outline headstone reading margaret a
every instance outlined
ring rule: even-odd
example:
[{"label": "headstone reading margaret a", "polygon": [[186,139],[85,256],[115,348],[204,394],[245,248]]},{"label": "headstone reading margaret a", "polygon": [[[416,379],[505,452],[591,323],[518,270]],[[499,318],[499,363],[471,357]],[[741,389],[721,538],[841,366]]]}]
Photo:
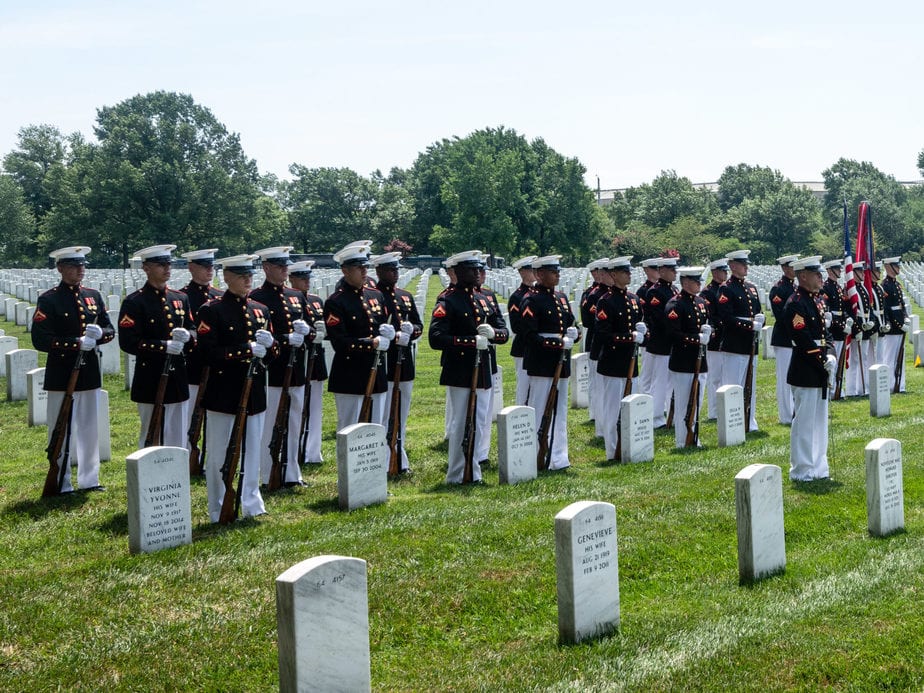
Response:
[{"label": "headstone reading margaret a", "polygon": [[743,388],[739,385],[723,385],[716,390],[717,429],[718,435],[718,446],[723,447],[737,445],[745,443],[744,401]]},{"label": "headstone reading margaret a", "polygon": [[590,362],[588,353],[579,353],[572,356],[571,361],[570,389],[571,393],[571,408],[588,408],[589,404],[590,368],[594,366],[596,362]]},{"label": "headstone reading margaret a", "polygon": [[611,633],[619,627],[620,615],[617,535],[615,506],[606,502],[580,501],[567,506],[555,516],[556,565],[559,643],[570,644]]},{"label": "headstone reading margaret a", "polygon": [[32,349],[15,349],[8,352],[4,355],[7,376],[6,391],[8,401],[23,401],[27,399],[27,372],[38,367],[38,352]]},{"label": "headstone reading margaret a", "polygon": [[45,368],[36,368],[28,371],[26,375],[27,389],[28,413],[28,426],[36,426],[47,425],[47,406],[48,392],[43,388]]},{"label": "headstone reading margaret a", "polygon": [[741,470],[735,477],[735,493],[737,528],[739,582],[745,584],[783,571],[786,565],[782,489],[782,472],[780,466],[764,464],[752,464]]},{"label": "headstone reading margaret a", "polygon": [[353,693],[371,690],[371,662],[370,658],[366,561],[357,558],[326,555],[308,559],[293,566],[278,576],[276,582],[278,653],[280,689],[283,693],[316,691]]},{"label": "headstone reading margaret a", "polygon": [[871,441],[865,449],[868,532],[874,536],[885,536],[904,528],[902,450],[900,440],[885,438],[878,438]]},{"label": "headstone reading margaret a", "polygon": [[527,406],[512,406],[502,409],[497,418],[497,437],[499,484],[514,484],[537,478],[537,438],[535,420],[535,409]]},{"label": "headstone reading margaret a", "polygon": [[890,366],[885,364],[873,364],[868,370],[870,416],[875,417],[885,417],[891,415]]},{"label": "headstone reading margaret a", "polygon": [[161,446],[154,446],[137,451],[126,458],[128,509],[129,548],[131,553],[146,553],[192,542],[190,487],[188,464],[188,451],[184,448]]},{"label": "headstone reading margaret a", "polygon": [[337,443],[338,493],[339,507],[344,510],[350,510],[387,501],[387,479],[388,453],[385,427],[378,424],[360,423],[348,426],[337,432]]},{"label": "headstone reading margaret a", "polygon": [[654,456],[653,398],[646,394],[632,394],[622,399],[620,404],[621,410],[620,418],[621,458],[623,462],[643,462],[653,460]]}]

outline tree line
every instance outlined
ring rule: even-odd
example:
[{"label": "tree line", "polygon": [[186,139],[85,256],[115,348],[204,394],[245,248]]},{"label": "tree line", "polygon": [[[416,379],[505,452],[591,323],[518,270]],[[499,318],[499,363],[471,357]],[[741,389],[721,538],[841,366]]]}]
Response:
[{"label": "tree line", "polygon": [[[472,246],[508,258],[529,254],[561,253],[569,264],[580,264],[595,256],[629,254],[640,258],[669,252],[689,262],[702,262],[742,245],[751,248],[757,262],[769,262],[783,253],[815,251],[833,258],[842,252],[841,208],[844,195],[852,212],[863,198],[872,201],[879,249],[919,259],[924,252],[921,230],[924,219],[924,190],[919,186],[908,189],[870,163],[841,159],[823,173],[827,191],[823,203],[773,169],[743,164],[727,167],[719,180],[717,193],[695,188],[690,180],[666,170],[651,182],[617,193],[612,204],[602,208],[584,181],[586,170],[579,160],[561,155],[539,138],[530,141],[510,128],[488,128],[430,144],[408,168],[362,175],[350,169],[291,164],[289,181],[260,173],[256,161],[245,156],[238,137],[189,95],[158,91],[98,109],[93,143],[79,133],[63,134],[51,124],[27,125],[19,131],[18,146],[3,157],[0,178],[0,263],[4,266],[45,266],[48,251],[67,244],[92,245],[94,266],[125,267],[132,251],[147,245],[173,241],[183,250],[213,246],[228,254],[289,242],[300,252],[333,252],[351,240],[370,237],[378,247],[418,254],[446,255]],[[924,175],[924,150],[917,160]]]}]

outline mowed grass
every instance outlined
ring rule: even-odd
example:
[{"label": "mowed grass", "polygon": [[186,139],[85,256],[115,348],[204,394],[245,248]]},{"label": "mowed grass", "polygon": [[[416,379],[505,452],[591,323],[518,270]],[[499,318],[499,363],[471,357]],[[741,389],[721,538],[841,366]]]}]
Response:
[{"label": "mowed grass", "polygon": [[[653,463],[607,466],[584,409],[569,412],[572,471],[512,487],[498,486],[494,451],[486,487],[445,487],[446,444],[443,440],[444,390],[438,384],[440,359],[422,343],[407,444],[415,476],[391,485],[388,504],[347,513],[337,510],[333,398],[325,399],[324,466],[306,473],[310,487],[266,496],[269,515],[221,529],[207,521],[204,480],[192,481],[193,544],[137,557],[128,553],[124,460],[137,441],[137,414],[118,376],[105,379],[112,401],[113,460],[102,464],[106,492],[39,500],[45,469],[45,428],[28,428],[25,403],[0,403],[0,690],[272,690],[278,688],[274,578],[288,567],[311,556],[339,553],[368,561],[372,688],[382,690],[888,690],[924,688],[924,539],[924,456],[922,452],[924,369],[908,369],[909,394],[893,397],[891,418],[871,419],[866,398],[833,404],[831,416],[831,481],[799,485],[788,482],[789,429],[776,424],[773,361],[759,364],[758,418],[762,429],[737,448],[717,449],[715,424],[703,422],[703,451],[674,452],[672,433],[658,432]],[[617,510],[622,626],[612,637],[573,646],[558,646],[553,517],[578,499],[612,502]],[[786,573],[750,586],[738,585],[734,491],[734,474],[755,461],[783,467],[787,554]],[[906,532],[874,539],[866,531],[864,445],[878,436],[903,441]],[[513,370],[508,347],[500,347],[507,403],[513,402]],[[31,344],[23,329],[0,322],[25,348]],[[439,287],[432,279],[428,307]]]}]

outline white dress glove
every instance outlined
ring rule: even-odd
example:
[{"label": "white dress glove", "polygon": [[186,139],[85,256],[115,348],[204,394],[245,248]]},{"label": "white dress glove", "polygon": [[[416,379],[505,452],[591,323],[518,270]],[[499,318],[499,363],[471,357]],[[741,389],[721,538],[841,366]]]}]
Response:
[{"label": "white dress glove", "polygon": [[183,350],[183,344],[180,340],[171,339],[166,341],[166,353],[169,355],[179,355]]},{"label": "white dress glove", "polygon": [[96,346],[97,343],[95,339],[94,339],[85,335],[80,338],[79,350],[84,352],[93,350]]},{"label": "white dress glove", "polygon": [[396,335],[396,342],[399,346],[404,347],[408,346],[410,343],[410,333],[406,333],[403,330]]},{"label": "white dress glove", "polygon": [[754,316],[753,323],[754,331],[760,331],[765,323],[766,319],[766,315],[759,313]]},{"label": "white dress glove", "polygon": [[901,328],[902,332],[906,333],[910,331],[911,323],[910,318],[905,318],[904,323],[903,323]]},{"label": "white dress glove", "polygon": [[303,336],[307,336],[309,334],[310,328],[308,324],[304,320],[298,319],[293,322],[293,331]]},{"label": "white dress glove", "polygon": [[824,311],[824,324],[826,328],[830,328],[832,324],[833,320],[833,314],[829,311]]},{"label": "white dress glove", "polygon": [[414,330],[414,325],[407,321],[403,321],[400,326],[400,331],[405,334],[409,335],[413,334]]},{"label": "white dress glove", "polygon": [[85,336],[95,340],[101,339],[103,334],[102,329],[99,325],[95,323],[91,323],[86,326],[85,332]]},{"label": "white dress glove", "polygon": [[699,341],[702,346],[707,346],[710,340],[710,334],[704,331],[699,332]]},{"label": "white dress glove", "polygon": [[287,335],[287,340],[290,347],[294,348],[298,348],[302,346],[305,338],[304,335],[297,332],[292,332]]},{"label": "white dress glove", "polygon": [[862,330],[867,331],[871,330],[875,324],[871,321],[867,320],[862,323],[861,328]]},{"label": "white dress glove", "polygon": [[320,320],[313,323],[313,328],[315,332],[315,340],[320,341],[324,339],[327,335],[326,326],[325,322]]},{"label": "white dress glove", "polygon": [[836,368],[837,362],[836,358],[832,355],[828,355],[825,362],[824,367],[828,373],[833,373]]},{"label": "white dress glove", "polygon": [[266,349],[271,348],[274,342],[273,334],[266,330],[260,329],[255,332],[255,341]]},{"label": "white dress glove", "polygon": [[383,336],[377,337],[377,344],[376,349],[381,352],[387,351],[390,348],[391,340]]},{"label": "white dress glove", "polygon": [[852,328],[854,323],[853,319],[848,317],[845,322],[845,326],[844,328],[845,332],[849,332]]},{"label": "white dress glove", "polygon": [[265,357],[267,352],[265,347],[260,344],[260,343],[255,341],[250,343],[249,345],[253,355],[256,358],[261,359]]},{"label": "white dress glove", "polygon": [[644,338],[647,333],[648,329],[646,323],[642,322],[638,322],[635,326],[635,330]]},{"label": "white dress glove", "polygon": [[574,341],[570,338],[566,336],[562,340],[562,346],[563,350],[570,351],[574,345]]},{"label": "white dress glove", "polygon": [[495,330],[491,325],[484,323],[481,324],[479,324],[476,331],[477,335],[483,336],[489,340],[495,339]]},{"label": "white dress glove", "polygon": [[571,339],[574,343],[578,338],[578,332],[577,327],[571,326],[566,329],[565,336]]},{"label": "white dress glove", "polygon": [[389,341],[389,342],[394,339],[396,333],[395,329],[393,325],[389,323],[386,323],[379,326],[379,335]]},{"label": "white dress glove", "polygon": [[645,338],[645,334],[640,331],[636,330],[631,333],[634,342],[640,345],[644,342]]},{"label": "white dress glove", "polygon": [[475,339],[476,343],[476,349],[480,351],[488,350],[488,338],[482,335],[477,335]]},{"label": "white dress glove", "polygon": [[171,339],[178,341],[182,344],[186,344],[190,340],[191,336],[189,331],[182,327],[178,327],[173,329],[171,333]]}]

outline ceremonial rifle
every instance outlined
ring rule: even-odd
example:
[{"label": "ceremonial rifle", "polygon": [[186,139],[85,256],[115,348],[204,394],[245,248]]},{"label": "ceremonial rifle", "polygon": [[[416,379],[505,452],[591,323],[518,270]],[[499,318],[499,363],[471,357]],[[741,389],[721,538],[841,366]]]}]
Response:
[{"label": "ceremonial rifle", "polygon": [[400,389],[402,364],[406,347],[398,345],[398,352],[392,384],[392,394],[389,407],[389,415],[387,431],[387,438],[389,453],[388,475],[393,478],[400,473],[401,453],[400,422],[401,393]]},{"label": "ceremonial rifle", "polygon": [[675,397],[672,389],[668,413],[665,425],[668,430],[672,427],[675,410]]},{"label": "ceremonial rifle", "polygon": [[[630,360],[623,395],[623,399],[631,394],[632,388],[632,381],[639,353],[639,344],[635,342],[633,354]],[[621,423],[622,403],[620,402],[616,425],[617,431],[616,447],[614,459],[618,461],[622,461],[621,446]]]},{"label": "ceremonial rifle", "polygon": [[896,360],[894,366],[894,377],[893,394],[898,394],[900,391],[900,382],[904,366],[904,355],[906,335],[903,331],[900,336],[901,340],[899,348],[896,356]]},{"label": "ceremonial rifle", "polygon": [[[64,479],[68,471],[69,459],[70,424],[74,393],[81,368],[84,362],[83,352],[78,350],[78,354],[68,380],[64,395],[46,452],[49,463],[49,467],[43,489],[42,497],[60,495]],[[58,459],[64,449],[64,458],[60,464]]]},{"label": "ceremonial rifle", "polygon": [[372,401],[372,397],[382,352],[376,351],[369,374],[359,415],[358,423],[371,423]]},{"label": "ceremonial rifle", "polygon": [[551,447],[552,443],[549,439],[549,432],[552,428],[554,437],[553,422],[557,412],[558,386],[564,362],[569,351],[563,348],[554,372],[550,390],[547,397],[538,433],[537,470],[544,471],[549,468],[551,459]]},{"label": "ceremonial rifle", "polygon": [[172,369],[173,355],[167,354],[165,358],[164,365],[159,379],[152,410],[150,421],[144,443],[145,448],[162,444],[162,433],[164,418],[164,404],[165,394],[170,372]]},{"label": "ceremonial rifle", "polygon": [[700,385],[699,378],[702,361],[705,355],[706,345],[701,344],[698,350],[697,358],[694,365],[693,378],[691,385],[685,418],[685,422],[687,431],[684,446],[689,447],[697,444],[699,429],[700,399]]},{"label": "ceremonial rifle", "polygon": [[466,415],[462,443],[462,447],[464,458],[463,483],[470,483],[474,480],[473,471],[476,424],[477,388],[482,357],[482,351],[476,349],[475,362],[472,373],[466,409]]},{"label": "ceremonial rifle", "polygon": [[299,349],[290,348],[289,358],[284,373],[282,386],[269,447],[271,459],[271,466],[267,488],[270,492],[277,490],[284,485],[288,456],[287,452],[288,422],[291,405],[291,396],[289,392],[295,362]]},{"label": "ceremonial rifle", "polygon": [[204,408],[202,404],[209,377],[210,368],[206,365],[202,371],[201,379],[199,384],[187,435],[189,446],[189,471],[191,476],[201,475],[203,471],[202,454],[198,445],[201,436],[204,417]]},{"label": "ceremonial rifle", "polygon": [[304,387],[304,404],[303,408],[300,428],[299,445],[297,457],[299,465],[306,464],[307,446],[307,441],[309,432],[310,412],[311,386],[311,377],[313,372],[315,360],[319,349],[318,345],[312,344],[309,352],[309,356],[306,369],[306,381]]},{"label": "ceremonial rifle", "polygon": [[252,358],[249,365],[242,388],[237,410],[233,423],[224,463],[221,469],[221,473],[224,484],[224,494],[219,519],[220,524],[226,525],[235,520],[238,514],[244,474],[243,464],[240,464],[240,478],[236,493],[234,486],[234,479],[237,473],[239,463],[242,459],[242,441],[247,419],[247,407],[257,367],[261,363],[260,359]]},{"label": "ceremonial rifle", "polygon": [[744,401],[744,423],[745,431],[749,430],[751,414],[751,401],[753,390],[753,379],[754,359],[757,345],[760,333],[754,329],[754,332],[745,375],[745,379],[743,391]]}]

